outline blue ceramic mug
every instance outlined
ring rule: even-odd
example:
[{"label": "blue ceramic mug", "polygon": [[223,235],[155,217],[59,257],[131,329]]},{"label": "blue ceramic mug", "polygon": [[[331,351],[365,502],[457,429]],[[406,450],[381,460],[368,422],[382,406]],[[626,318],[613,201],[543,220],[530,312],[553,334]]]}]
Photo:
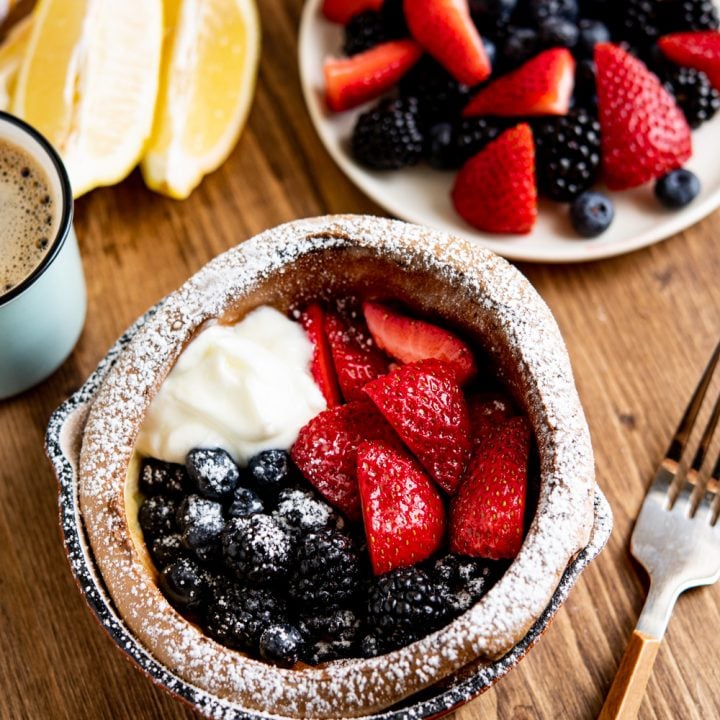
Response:
[{"label": "blue ceramic mug", "polygon": [[67,358],[80,336],[86,313],[86,291],[81,261],[73,225],[73,198],[69,179],[63,163],[49,142],[30,126],[12,115],[0,111],[0,140],[25,152],[42,168],[47,178],[56,215],[53,236],[49,238],[49,248],[36,267],[19,283],[4,293],[0,290],[0,399],[7,398],[31,387],[49,376]]}]

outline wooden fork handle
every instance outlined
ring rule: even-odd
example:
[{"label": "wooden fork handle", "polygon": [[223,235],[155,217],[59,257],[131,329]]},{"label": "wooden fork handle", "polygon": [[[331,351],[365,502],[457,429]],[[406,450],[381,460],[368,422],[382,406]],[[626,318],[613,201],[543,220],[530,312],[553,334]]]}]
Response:
[{"label": "wooden fork handle", "polygon": [[637,716],[661,641],[656,638],[635,630],[630,639],[610,690],[599,716],[597,720],[634,720]]}]

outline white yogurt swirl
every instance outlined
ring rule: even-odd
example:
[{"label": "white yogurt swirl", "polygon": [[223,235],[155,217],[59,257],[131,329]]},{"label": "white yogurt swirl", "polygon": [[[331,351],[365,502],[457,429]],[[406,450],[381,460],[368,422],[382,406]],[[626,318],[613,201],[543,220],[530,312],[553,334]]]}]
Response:
[{"label": "white yogurt swirl", "polygon": [[313,347],[301,326],[271,307],[261,306],[234,326],[214,325],[202,331],[185,349],[160,388],[149,409],[137,440],[137,449],[140,453],[170,462],[183,463],[188,452],[197,447],[220,447],[230,453],[239,464],[245,465],[251,457],[264,449],[287,449],[293,444],[301,427],[326,407],[326,403],[310,372]]}]

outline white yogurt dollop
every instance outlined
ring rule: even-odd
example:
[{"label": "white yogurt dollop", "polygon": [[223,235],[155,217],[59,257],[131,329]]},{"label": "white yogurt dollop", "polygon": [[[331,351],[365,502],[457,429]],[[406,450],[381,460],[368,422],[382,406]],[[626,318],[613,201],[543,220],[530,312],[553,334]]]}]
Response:
[{"label": "white yogurt dollop", "polygon": [[271,307],[264,306],[254,310],[235,326],[215,325],[202,331],[185,349],[160,388],[150,407],[137,439],[137,449],[140,453],[170,462],[183,463],[188,452],[197,447],[220,447],[230,453],[239,464],[244,465],[258,452],[269,449],[287,449],[294,443],[301,427],[326,407],[326,403],[310,372],[313,347],[301,326]]}]

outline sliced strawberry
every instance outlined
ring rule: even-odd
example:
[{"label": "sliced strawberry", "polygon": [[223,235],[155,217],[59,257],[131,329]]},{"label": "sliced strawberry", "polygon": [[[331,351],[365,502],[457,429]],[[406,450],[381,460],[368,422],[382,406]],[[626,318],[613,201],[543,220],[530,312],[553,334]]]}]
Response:
[{"label": "sliced strawberry", "polygon": [[407,24],[413,37],[460,83],[467,85],[474,85],[487,79],[491,72],[491,66],[482,40],[471,18],[467,0],[404,0],[403,7]]},{"label": "sliced strawberry", "polygon": [[352,521],[360,520],[360,502],[357,485],[356,460],[358,446],[365,440],[384,440],[390,444],[401,445],[391,428],[372,403],[366,400],[346,404],[323,411],[302,428],[290,452],[292,459],[304,476],[332,505],[340,510]]},{"label": "sliced strawberry", "polygon": [[595,55],[603,170],[607,185],[612,190],[621,190],[641,185],[683,165],[692,155],[691,132],[685,117],[656,75],[648,70],[642,62],[619,47],[610,43],[601,43],[595,46]]},{"label": "sliced strawberry", "polygon": [[391,446],[381,442],[363,442],[357,451],[357,474],[367,543],[374,574],[379,575],[397,568],[414,565],[427,559],[438,550],[443,540],[446,522],[443,501],[435,485],[413,458]]},{"label": "sliced strawberry", "polygon": [[452,366],[439,360],[431,359],[404,365],[391,373],[368,384],[365,391],[408,447],[439,485],[448,493],[453,493],[460,482],[470,457],[471,449],[469,418],[465,401]]},{"label": "sliced strawberry", "polygon": [[358,323],[350,325],[335,313],[327,313],[325,319],[325,333],[328,340],[340,388],[346,401],[357,400],[364,400],[368,397],[363,392],[363,388],[368,382],[388,373],[388,359],[373,344],[369,332]]},{"label": "sliced strawberry", "polygon": [[311,303],[303,312],[300,317],[300,321],[306,333],[313,344],[314,348],[311,364],[311,374],[322,392],[328,407],[339,405],[342,401],[329,345],[325,333],[324,323],[325,313],[322,307],[317,303]]},{"label": "sliced strawberry", "polygon": [[499,78],[480,90],[470,101],[462,112],[464,116],[488,115],[503,116],[564,115],[568,112],[574,86],[575,62],[570,51],[564,48],[554,48],[541,53],[513,71]]},{"label": "sliced strawberry", "polygon": [[458,380],[462,384],[469,380],[476,372],[475,362],[469,347],[454,334],[433,324],[407,316],[379,303],[365,302],[363,306],[363,312],[371,334],[377,346],[402,363],[408,363],[430,358],[446,361],[454,367]]},{"label": "sliced strawberry", "polygon": [[514,411],[512,403],[508,397],[500,393],[493,393],[487,392],[471,396],[467,401],[471,427],[471,435],[475,448],[485,443],[490,435],[506,420],[514,415]]},{"label": "sliced strawberry", "polygon": [[411,67],[415,64],[422,54],[421,49],[414,41],[405,39],[386,42],[348,58],[329,58],[325,61],[324,71],[327,104],[332,111],[347,110],[376,98],[392,88]]},{"label": "sliced strawberry", "polygon": [[533,138],[529,125],[521,124],[506,131],[469,160],[458,173],[452,192],[452,199],[456,210],[467,222],[483,231],[498,233],[525,234],[531,232],[537,217],[537,193],[535,175],[535,152]]},{"label": "sliced strawberry", "polygon": [[493,559],[514,558],[522,546],[527,482],[528,461],[530,441],[530,429],[525,417],[514,417],[504,422],[477,451],[469,467],[467,475],[452,504],[450,518],[450,550],[460,554]]},{"label": "sliced strawberry", "polygon": [[322,11],[325,17],[329,20],[336,23],[346,24],[355,15],[361,12],[372,10],[376,11],[380,9],[384,0],[323,0]]},{"label": "sliced strawberry", "polygon": [[674,33],[660,38],[658,42],[660,48],[667,58],[680,65],[687,66],[705,72],[715,88],[720,91],[720,30],[708,30],[706,31]]}]

